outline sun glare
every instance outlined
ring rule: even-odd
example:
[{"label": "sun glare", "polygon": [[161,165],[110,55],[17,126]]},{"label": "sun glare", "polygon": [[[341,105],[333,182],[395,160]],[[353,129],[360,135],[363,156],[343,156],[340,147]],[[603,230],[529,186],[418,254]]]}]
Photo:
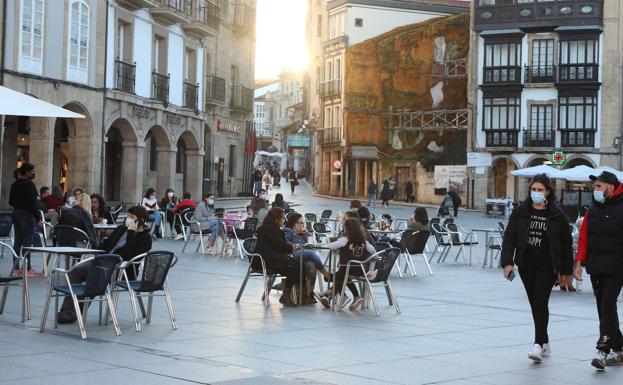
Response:
[{"label": "sun glare", "polygon": [[275,78],[283,68],[298,71],[306,70],[308,58],[305,33],[307,4],[305,0],[257,0],[256,79]]}]

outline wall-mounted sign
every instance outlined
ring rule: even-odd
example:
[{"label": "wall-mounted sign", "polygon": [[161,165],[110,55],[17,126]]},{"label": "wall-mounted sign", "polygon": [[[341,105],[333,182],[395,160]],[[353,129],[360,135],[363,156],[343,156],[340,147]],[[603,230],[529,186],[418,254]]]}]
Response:
[{"label": "wall-mounted sign", "polygon": [[566,161],[566,154],[562,151],[555,151],[552,153],[552,157],[551,160],[554,165],[564,165]]},{"label": "wall-mounted sign", "polygon": [[333,167],[338,170],[341,169],[342,165],[342,164],[340,160],[335,160],[333,163]]},{"label": "wall-mounted sign", "polygon": [[492,163],[492,157],[491,153],[471,152],[467,154],[467,167],[490,167]]},{"label": "wall-mounted sign", "polygon": [[311,143],[311,139],[310,136],[306,135],[289,135],[287,139],[288,145],[288,147],[296,147],[305,148],[310,147]]}]

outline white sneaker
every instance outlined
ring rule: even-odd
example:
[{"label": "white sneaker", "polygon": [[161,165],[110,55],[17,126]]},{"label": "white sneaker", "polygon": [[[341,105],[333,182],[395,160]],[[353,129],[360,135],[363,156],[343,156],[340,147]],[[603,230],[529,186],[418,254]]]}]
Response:
[{"label": "white sneaker", "polygon": [[343,310],[350,302],[351,301],[349,297],[345,294],[346,295],[340,296],[338,303],[338,308],[341,310]]},{"label": "white sneaker", "polygon": [[606,358],[606,362],[607,366],[612,366],[619,365],[623,364],[623,351],[611,351],[611,352]]},{"label": "white sneaker", "polygon": [[528,356],[531,359],[536,362],[540,362],[542,361],[542,357],[543,349],[540,344],[534,344],[531,350],[529,351]]},{"label": "white sneaker", "polygon": [[546,356],[547,357],[551,356],[552,351],[549,343],[544,343],[542,347],[542,356]]},{"label": "white sneaker", "polygon": [[352,304],[349,306],[349,310],[353,311],[354,310],[358,309],[363,303],[364,301],[363,297],[359,296],[356,296],[353,300]]},{"label": "white sneaker", "polygon": [[607,366],[606,359],[606,353],[605,353],[601,351],[597,351],[595,358],[591,361],[591,365],[597,369],[597,370],[601,371],[605,370],[606,364]]},{"label": "white sneaker", "polygon": [[181,234],[179,234],[173,239],[176,240],[180,240],[184,238],[185,237]]}]

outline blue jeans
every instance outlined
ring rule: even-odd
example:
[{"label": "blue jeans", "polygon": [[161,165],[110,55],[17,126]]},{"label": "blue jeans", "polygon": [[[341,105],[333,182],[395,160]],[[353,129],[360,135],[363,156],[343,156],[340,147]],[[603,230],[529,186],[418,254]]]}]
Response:
[{"label": "blue jeans", "polygon": [[149,219],[153,220],[154,226],[160,226],[162,219],[160,212],[151,212],[149,215]]},{"label": "blue jeans", "polygon": [[370,206],[371,201],[376,207],[376,194],[369,194],[368,198],[368,202],[367,205]]},{"label": "blue jeans", "polygon": [[[221,235],[222,237],[225,233],[225,224],[218,220],[214,219],[207,222],[207,229],[209,229],[210,233],[209,239],[215,241],[217,237],[217,236]],[[218,230],[217,232],[217,228],[218,226]]]},{"label": "blue jeans", "polygon": [[254,183],[254,192],[253,190],[254,195],[257,195],[262,186],[262,182],[260,181]]},{"label": "blue jeans", "polygon": [[[21,210],[13,210],[12,217],[14,232],[14,242],[13,247],[17,255],[20,255],[22,247],[31,247],[33,240],[35,228],[35,219],[32,213]],[[14,259],[14,269],[19,269],[19,260]],[[28,257],[28,270],[31,269],[30,257]]]},{"label": "blue jeans", "polygon": [[326,269],[321,259],[319,254],[315,251],[310,249],[299,249],[291,254],[295,257],[300,257],[302,256],[304,264],[309,267],[315,267],[318,271],[322,272]]}]

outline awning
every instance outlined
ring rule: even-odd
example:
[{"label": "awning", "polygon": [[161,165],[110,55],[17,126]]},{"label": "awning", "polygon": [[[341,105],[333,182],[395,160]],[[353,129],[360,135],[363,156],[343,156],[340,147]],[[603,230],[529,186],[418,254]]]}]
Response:
[{"label": "awning", "polygon": [[40,117],[73,118],[85,118],[85,116],[68,110],[25,94],[2,86],[0,86],[0,115]]},{"label": "awning", "polygon": [[559,170],[553,167],[546,165],[537,165],[539,166],[530,167],[517,170],[511,172],[512,175],[522,177],[532,177],[539,174],[545,174],[551,178],[559,178],[560,172]]}]

